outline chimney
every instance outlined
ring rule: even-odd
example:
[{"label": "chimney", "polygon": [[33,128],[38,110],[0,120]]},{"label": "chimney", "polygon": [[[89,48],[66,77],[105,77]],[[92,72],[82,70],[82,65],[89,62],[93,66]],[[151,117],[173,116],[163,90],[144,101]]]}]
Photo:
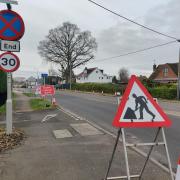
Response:
[{"label": "chimney", "polygon": [[155,72],[157,67],[155,63],[153,66],[153,72]]}]

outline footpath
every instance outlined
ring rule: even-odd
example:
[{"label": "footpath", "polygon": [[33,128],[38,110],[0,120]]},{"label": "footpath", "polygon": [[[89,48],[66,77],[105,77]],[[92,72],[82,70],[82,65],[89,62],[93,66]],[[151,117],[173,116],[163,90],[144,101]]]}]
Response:
[{"label": "footpath", "polygon": [[[32,110],[28,106],[28,102],[29,98],[21,94],[20,94],[16,105],[18,111],[14,115],[14,127],[19,128],[25,131],[26,137],[22,145],[14,149],[0,154],[0,179],[3,180],[79,180],[101,180],[104,178],[112,151],[114,145],[115,139],[98,128],[94,127],[84,120],[77,120],[64,113],[63,111],[57,109],[40,111],[29,111]],[[119,142],[118,147],[109,176],[115,176],[126,175],[124,157],[122,144]],[[150,162],[149,163],[145,171],[142,179],[147,180],[166,180],[171,179],[169,175],[158,167]],[[131,174],[139,174],[141,169],[143,166],[145,159],[132,150],[128,149],[128,155]]]}]

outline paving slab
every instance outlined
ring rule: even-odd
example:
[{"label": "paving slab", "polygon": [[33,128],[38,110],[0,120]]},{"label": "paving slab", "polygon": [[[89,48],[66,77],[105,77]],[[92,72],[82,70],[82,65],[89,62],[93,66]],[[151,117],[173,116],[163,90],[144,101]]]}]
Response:
[{"label": "paving slab", "polygon": [[70,126],[76,130],[81,136],[85,136],[96,135],[100,135],[104,133],[98,130],[98,129],[87,123],[78,123],[76,124],[70,124]]},{"label": "paving slab", "polygon": [[56,139],[62,138],[73,137],[71,133],[66,129],[62,129],[64,130],[54,130],[53,132]]}]

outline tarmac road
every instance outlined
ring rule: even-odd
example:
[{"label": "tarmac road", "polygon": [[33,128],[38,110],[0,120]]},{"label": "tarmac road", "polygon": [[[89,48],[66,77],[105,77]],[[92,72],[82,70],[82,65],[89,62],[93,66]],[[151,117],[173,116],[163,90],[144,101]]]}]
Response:
[{"label": "tarmac road", "polygon": [[[115,114],[117,107],[117,98],[115,97],[81,93],[65,91],[61,91],[56,93],[56,98],[57,104],[64,108],[69,110],[79,116],[89,120],[90,121],[95,123],[106,130],[116,135],[117,130],[111,124]],[[180,133],[179,129],[180,125],[180,113],[178,112],[180,108],[180,103],[170,102],[161,101],[160,104],[163,109],[168,112],[168,114],[173,123],[172,127],[165,129],[167,141],[173,168],[175,169],[177,166],[177,161],[179,157],[180,151],[179,145],[180,141]],[[149,129],[129,129],[126,131],[128,140],[132,140],[138,142],[152,142],[152,140],[155,135],[156,129],[147,128]],[[154,155],[158,160],[164,164],[166,162],[164,149],[159,147],[155,149]],[[147,150],[146,148],[142,150]]]}]

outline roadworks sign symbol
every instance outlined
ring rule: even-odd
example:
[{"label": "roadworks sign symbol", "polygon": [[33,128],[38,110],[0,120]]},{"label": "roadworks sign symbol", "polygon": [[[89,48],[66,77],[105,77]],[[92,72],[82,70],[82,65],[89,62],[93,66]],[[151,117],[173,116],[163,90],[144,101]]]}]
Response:
[{"label": "roadworks sign symbol", "polygon": [[113,126],[118,127],[167,127],[171,125],[171,122],[167,116],[160,107],[157,103],[157,102],[153,100],[153,98],[135,75],[132,75],[125,92],[123,96],[117,112],[113,122]]}]

